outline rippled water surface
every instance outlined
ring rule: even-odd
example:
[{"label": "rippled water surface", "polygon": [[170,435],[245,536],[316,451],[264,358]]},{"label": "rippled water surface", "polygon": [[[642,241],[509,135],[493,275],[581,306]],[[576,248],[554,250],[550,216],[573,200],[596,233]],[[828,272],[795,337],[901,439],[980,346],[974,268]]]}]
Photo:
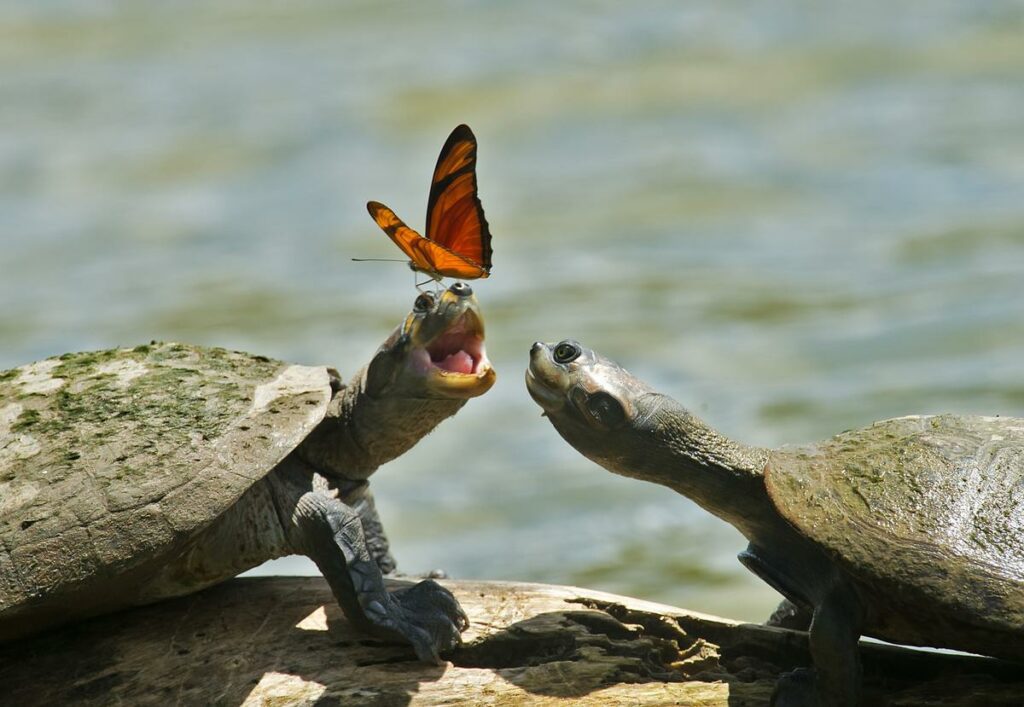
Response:
[{"label": "rippled water surface", "polygon": [[[495,239],[493,277],[475,286],[488,320],[488,349],[500,375],[496,387],[374,478],[378,503],[402,568],[413,573],[440,566],[455,576],[580,584],[747,619],[761,619],[778,598],[733,559],[744,543],[732,529],[666,489],[611,476],[563,444],[525,393],[522,377],[530,342],[575,337],[615,358],[738,440],[767,445],[804,442],[897,414],[954,411],[1024,416],[1024,12],[1018,2],[781,2],[409,4],[310,1],[264,5],[223,1],[168,4],[161,10],[120,2],[21,2],[0,8],[0,369],[61,352],[164,339],[221,345],[354,372],[404,315],[415,296],[409,271],[399,264],[352,263],[350,257],[393,257],[397,252],[364,212],[367,199],[384,200],[415,227],[421,227],[430,171],[448,130],[467,121],[479,136],[479,187]],[[263,571],[311,572],[306,561],[283,560]]]}]

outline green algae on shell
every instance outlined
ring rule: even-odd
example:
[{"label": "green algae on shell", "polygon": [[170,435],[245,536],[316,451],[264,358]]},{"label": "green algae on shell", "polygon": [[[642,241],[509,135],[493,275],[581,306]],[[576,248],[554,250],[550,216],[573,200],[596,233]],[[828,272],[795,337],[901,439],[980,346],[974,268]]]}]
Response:
[{"label": "green algae on shell", "polygon": [[215,518],[304,439],[324,415],[331,392],[326,368],[295,366],[263,357],[223,349],[157,342],[133,348],[66,354],[2,372],[0,381],[0,610],[61,586],[99,576],[116,566],[118,571],[163,552]]}]

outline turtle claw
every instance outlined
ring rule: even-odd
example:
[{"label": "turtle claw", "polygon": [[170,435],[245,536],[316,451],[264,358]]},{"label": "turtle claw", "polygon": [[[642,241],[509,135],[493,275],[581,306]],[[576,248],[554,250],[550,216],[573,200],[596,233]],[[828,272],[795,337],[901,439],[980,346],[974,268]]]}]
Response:
[{"label": "turtle claw", "polygon": [[366,608],[366,615],[374,623],[382,628],[398,634],[412,645],[420,661],[441,665],[445,662],[439,655],[461,644],[461,634],[469,625],[469,619],[451,592],[432,580],[427,579],[411,587],[397,590],[389,594],[389,600],[386,605],[373,601]]}]

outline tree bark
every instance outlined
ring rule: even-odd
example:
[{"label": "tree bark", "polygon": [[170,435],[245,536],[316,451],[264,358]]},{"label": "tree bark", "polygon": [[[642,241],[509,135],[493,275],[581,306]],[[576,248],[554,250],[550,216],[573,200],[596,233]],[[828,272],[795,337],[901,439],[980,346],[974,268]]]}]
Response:
[{"label": "tree bark", "polygon": [[[809,663],[806,634],[717,618],[640,600],[572,587],[502,582],[444,581],[464,606],[473,624],[446,666],[419,664],[409,647],[367,638],[348,625],[321,578],[239,578],[198,594],[88,621],[0,647],[0,703],[7,705],[63,704],[88,705],[536,705],[767,705],[779,673]],[[1024,666],[975,657],[941,654],[863,643],[866,697],[869,704],[912,705],[1018,705],[1024,692]]]}]

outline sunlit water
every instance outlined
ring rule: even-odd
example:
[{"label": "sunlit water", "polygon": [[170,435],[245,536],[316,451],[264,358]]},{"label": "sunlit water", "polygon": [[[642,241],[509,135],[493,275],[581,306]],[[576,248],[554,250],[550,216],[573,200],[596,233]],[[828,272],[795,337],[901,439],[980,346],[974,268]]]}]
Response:
[{"label": "sunlit water", "polygon": [[[522,378],[530,342],[575,337],[625,364],[738,440],[767,445],[810,441],[884,417],[945,411],[1024,415],[1024,15],[1018,2],[782,2],[409,4],[308,2],[261,5],[229,2],[173,3],[157,11],[132,2],[22,2],[0,6],[0,368],[62,352],[165,339],[228,346],[353,372],[400,319],[415,298],[410,272],[399,264],[351,263],[350,258],[398,254],[365,213],[367,199],[383,200],[415,227],[421,227],[431,167],[450,128],[467,121],[480,139],[479,187],[495,239],[493,278],[474,285],[488,320],[488,349],[500,376],[496,387],[372,480],[400,565],[412,573],[443,566],[454,577],[574,583],[747,619],[761,619],[778,598],[734,560],[744,541],[732,529],[666,489],[611,476],[564,445],[528,398]],[[263,570],[312,573],[313,565],[291,558]]]}]

